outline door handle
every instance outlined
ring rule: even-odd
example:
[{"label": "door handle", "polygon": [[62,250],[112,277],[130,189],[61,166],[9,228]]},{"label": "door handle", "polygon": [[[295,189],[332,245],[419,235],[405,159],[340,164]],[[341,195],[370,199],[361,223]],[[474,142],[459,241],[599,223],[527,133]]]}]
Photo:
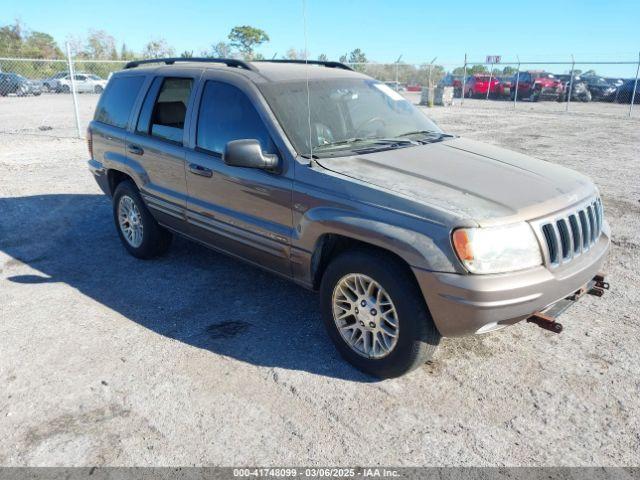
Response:
[{"label": "door handle", "polygon": [[214,172],[210,169],[194,163],[190,163],[189,165],[189,169],[191,173],[205,177],[212,177],[213,173]]},{"label": "door handle", "polygon": [[143,155],[144,151],[141,147],[138,146],[133,144],[129,144],[127,147],[128,152],[129,152],[136,155]]}]

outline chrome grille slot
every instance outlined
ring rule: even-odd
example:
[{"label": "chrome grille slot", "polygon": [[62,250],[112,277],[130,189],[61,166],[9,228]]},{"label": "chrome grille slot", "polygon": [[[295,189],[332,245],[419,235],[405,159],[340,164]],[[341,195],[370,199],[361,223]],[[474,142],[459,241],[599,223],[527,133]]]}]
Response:
[{"label": "chrome grille slot", "polygon": [[589,250],[599,239],[603,226],[603,210],[601,201],[599,198],[581,207],[555,218],[535,222],[542,233],[542,239],[547,251],[549,264],[553,268],[569,262],[575,257]]},{"label": "chrome grille slot", "polygon": [[574,254],[580,253],[581,249],[582,241],[582,231],[578,220],[577,219],[575,214],[571,214],[569,217],[569,222],[571,227],[573,242]]},{"label": "chrome grille slot", "polygon": [[565,259],[570,258],[573,248],[572,242],[566,220],[562,219],[557,222],[557,227],[559,232],[562,254],[562,258]]}]

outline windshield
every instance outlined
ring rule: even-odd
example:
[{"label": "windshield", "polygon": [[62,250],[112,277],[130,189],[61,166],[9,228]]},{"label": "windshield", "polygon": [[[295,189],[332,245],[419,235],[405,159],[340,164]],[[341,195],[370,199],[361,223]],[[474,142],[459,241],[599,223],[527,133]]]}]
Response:
[{"label": "windshield", "polygon": [[309,101],[311,112],[311,136],[309,130],[306,81],[263,84],[260,88],[278,120],[297,152],[302,155],[308,155],[312,146],[315,156],[343,156],[351,154],[354,148],[384,143],[387,149],[391,146],[410,146],[418,144],[410,139],[416,137],[438,135],[442,133],[436,125],[402,96],[385,84],[371,79],[351,78],[309,81]]}]

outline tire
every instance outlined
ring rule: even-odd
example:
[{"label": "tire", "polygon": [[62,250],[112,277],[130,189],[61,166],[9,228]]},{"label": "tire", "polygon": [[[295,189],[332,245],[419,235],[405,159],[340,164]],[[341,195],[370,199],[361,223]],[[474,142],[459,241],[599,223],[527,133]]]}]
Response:
[{"label": "tire", "polygon": [[103,91],[104,90],[102,86],[98,85],[94,88],[94,92],[97,94],[101,94]]},{"label": "tire", "polygon": [[[118,185],[113,196],[113,213],[115,225],[122,243],[129,253],[136,258],[149,259],[160,255],[166,252],[170,246],[172,239],[172,233],[160,226],[150,213],[143,201],[135,184],[131,181],[125,180]],[[135,230],[140,226],[139,237],[132,237],[126,234],[124,225],[128,225]],[[121,223],[120,216],[125,214],[132,204],[136,208],[127,216],[127,220]]]},{"label": "tire", "polygon": [[[422,295],[410,271],[399,262],[380,251],[368,250],[350,250],[342,253],[329,264],[323,276],[320,289],[320,297],[322,318],[328,333],[340,354],[349,362],[363,372],[381,378],[391,378],[400,376],[418,367],[431,359],[441,338],[435,326]],[[396,340],[390,339],[387,352],[380,356],[382,342],[378,343],[378,355],[374,350],[369,356],[357,351],[342,334],[336,322],[334,311],[357,312],[358,317],[353,313],[348,313],[344,321],[348,328],[352,325],[351,336],[357,338],[356,345],[366,334],[369,346],[373,341],[373,333],[362,320],[381,333],[383,320],[394,308],[382,311],[387,308],[384,301],[377,302],[375,298],[384,300],[385,296],[395,308]],[[372,281],[382,288],[383,293],[374,289],[369,298],[369,305],[361,306],[362,297],[352,298],[349,308],[337,307],[333,305],[347,305],[346,296],[341,294],[346,290],[338,288],[345,281],[349,282],[356,275]],[[385,324],[386,329],[391,324]]]},{"label": "tire", "polygon": [[70,93],[71,89],[70,88],[68,85],[63,85],[61,88],[61,92],[64,93]]},{"label": "tire", "polygon": [[470,89],[469,89],[466,96],[467,98],[472,99],[473,97],[473,91]]}]

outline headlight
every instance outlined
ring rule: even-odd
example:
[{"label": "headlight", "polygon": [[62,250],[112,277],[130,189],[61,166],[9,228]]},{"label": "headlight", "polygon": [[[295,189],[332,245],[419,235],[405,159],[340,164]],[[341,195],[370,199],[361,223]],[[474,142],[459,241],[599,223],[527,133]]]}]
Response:
[{"label": "headlight", "polygon": [[478,274],[501,273],[526,269],[542,264],[542,258],[540,248],[534,233],[529,224],[523,222],[504,226],[481,228],[463,228],[453,231],[452,242],[457,255],[465,267],[472,273]]}]

